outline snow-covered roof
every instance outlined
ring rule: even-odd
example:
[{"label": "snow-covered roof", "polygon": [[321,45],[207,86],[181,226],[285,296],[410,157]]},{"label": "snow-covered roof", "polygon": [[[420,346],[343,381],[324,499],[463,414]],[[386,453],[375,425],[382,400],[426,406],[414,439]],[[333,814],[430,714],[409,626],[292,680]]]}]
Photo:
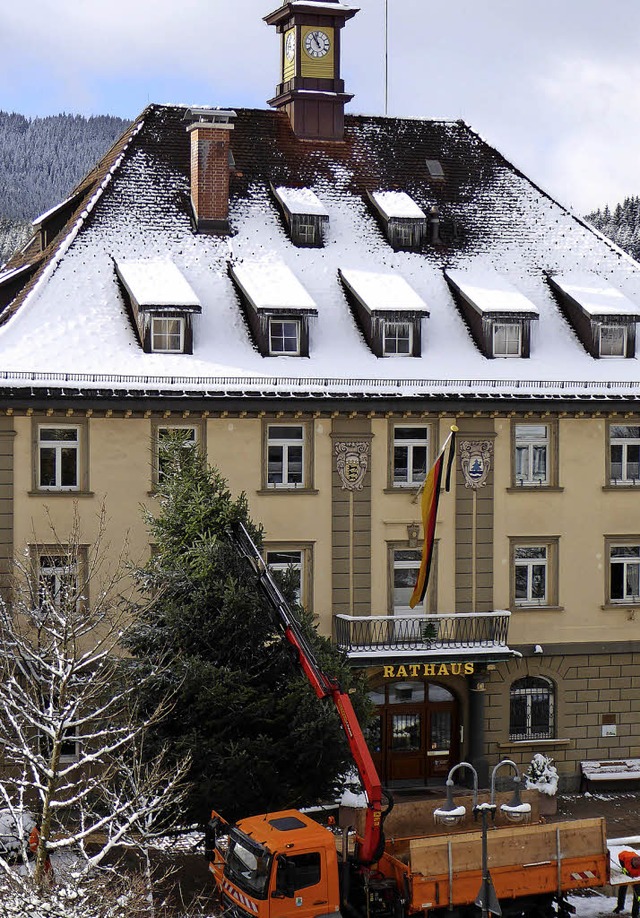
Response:
[{"label": "snow-covered roof", "polygon": [[481,265],[462,269],[446,269],[445,275],[466,299],[479,313],[513,314],[527,314],[534,318],[538,317],[539,311],[536,305],[503,276],[485,265]]},{"label": "snow-covered roof", "polygon": [[328,218],[328,213],[326,208],[322,202],[314,192],[308,188],[293,188],[280,186],[275,189],[275,194],[291,214],[306,215],[314,215]]},{"label": "snow-covered roof", "polygon": [[167,308],[175,307],[192,311],[200,311],[201,305],[197,296],[184,276],[170,259],[159,259],[137,260],[116,260],[116,269],[125,287],[140,308],[152,307]]},{"label": "snow-covered roof", "polygon": [[626,316],[640,320],[640,307],[623,294],[620,290],[604,279],[592,272],[584,271],[575,271],[552,276],[551,280],[562,292],[569,296],[589,315],[593,317],[605,316]]},{"label": "snow-covered roof", "polygon": [[[236,166],[230,175],[229,236],[193,232],[186,106],[152,105],[92,172],[65,226],[42,254],[37,240],[5,267],[5,278],[40,259],[33,271],[24,271],[25,285],[0,316],[0,348],[3,385],[42,390],[62,379],[66,393],[104,386],[138,394],[179,393],[181,397],[249,392],[257,397],[389,398],[498,400],[635,399],[640,397],[639,359],[597,360],[587,352],[559,305],[548,280],[590,270],[632,303],[640,303],[640,266],[549,196],[463,123],[346,115],[344,144],[296,140],[285,112],[238,108],[230,143]],[[123,302],[114,264],[146,263],[171,262],[203,309],[193,324],[193,354],[144,353]],[[366,302],[386,303],[388,276],[403,279],[423,315],[428,303],[430,328],[419,357],[394,357],[393,372],[371,351],[351,311],[338,270],[376,277]],[[381,189],[404,191],[425,213],[437,206],[442,222],[454,222],[458,232],[446,242],[425,241],[419,251],[394,250],[382,233],[366,194]],[[532,331],[531,357],[493,360],[481,353],[455,303],[448,277],[481,308],[541,318]],[[230,274],[230,264],[237,282],[258,308],[318,311],[309,331],[309,357],[261,356],[255,345]],[[331,220],[323,248],[296,248],[283,228],[272,187],[309,189],[322,203]],[[439,159],[446,168],[443,181],[431,181],[426,160]],[[144,300],[157,299],[159,283],[154,270],[150,292]]]},{"label": "snow-covered roof", "polygon": [[278,261],[273,262],[247,261],[232,266],[231,271],[233,277],[257,311],[269,312],[276,311],[295,312],[302,311],[317,315],[317,307],[315,302],[287,265]]},{"label": "snow-covered roof", "polygon": [[337,0],[337,2],[327,2],[327,0],[290,0],[289,5],[295,8],[298,7],[311,7],[318,10],[326,10],[333,11],[337,9],[344,11],[357,12],[358,8],[348,6]]},{"label": "snow-covered roof", "polygon": [[340,269],[340,276],[343,282],[369,312],[418,312],[428,316],[429,312],[426,304],[401,275],[396,273],[355,270],[351,269]]},{"label": "snow-covered roof", "polygon": [[73,197],[69,197],[35,218],[32,222],[32,227],[37,228],[43,222],[54,214],[59,211],[72,202]]},{"label": "snow-covered roof", "polygon": [[375,204],[386,219],[397,218],[426,219],[425,213],[406,192],[400,191],[377,191],[371,193],[371,197]]}]

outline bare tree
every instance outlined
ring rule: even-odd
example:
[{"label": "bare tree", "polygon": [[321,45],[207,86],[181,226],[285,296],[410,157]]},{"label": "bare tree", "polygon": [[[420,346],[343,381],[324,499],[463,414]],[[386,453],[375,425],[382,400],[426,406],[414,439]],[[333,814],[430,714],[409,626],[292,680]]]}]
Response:
[{"label": "bare tree", "polygon": [[[107,563],[106,522],[103,506],[92,542],[83,543],[77,507],[68,536],[61,540],[52,525],[52,543],[32,547],[17,565],[11,603],[0,603],[0,749],[4,762],[4,774],[0,781],[0,803],[23,825],[25,809],[32,808],[39,828],[29,837],[22,831],[22,856],[26,864],[29,844],[35,855],[33,878],[38,885],[46,884],[51,854],[72,848],[79,856],[84,874],[101,863],[120,846],[137,844],[157,828],[171,801],[179,798],[185,766],[167,767],[161,754],[145,762],[142,737],[149,722],[141,722],[132,706],[133,680],[124,677],[120,642],[135,607],[134,587],[128,574],[125,545],[113,564]],[[150,721],[162,716],[167,704],[161,700]],[[7,859],[0,858],[0,867],[10,870]]]}]

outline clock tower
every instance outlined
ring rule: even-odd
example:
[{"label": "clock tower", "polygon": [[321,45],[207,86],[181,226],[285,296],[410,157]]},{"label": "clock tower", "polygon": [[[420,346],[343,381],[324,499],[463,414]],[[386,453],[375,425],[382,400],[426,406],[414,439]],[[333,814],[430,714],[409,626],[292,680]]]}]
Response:
[{"label": "clock tower", "polygon": [[270,106],[287,111],[294,133],[301,138],[334,141],[342,141],[344,130],[344,106],[353,96],[344,92],[344,82],[340,76],[340,32],[346,21],[357,13],[358,9],[345,5],[339,0],[290,0],[264,18],[268,25],[274,25],[281,36],[281,79],[275,97],[269,101]]}]

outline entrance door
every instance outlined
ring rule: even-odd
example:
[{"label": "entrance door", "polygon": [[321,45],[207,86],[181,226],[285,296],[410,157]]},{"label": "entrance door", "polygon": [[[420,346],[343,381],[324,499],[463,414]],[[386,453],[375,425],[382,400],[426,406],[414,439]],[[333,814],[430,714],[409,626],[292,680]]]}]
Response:
[{"label": "entrance door", "polygon": [[445,779],[450,769],[459,759],[458,702],[450,691],[439,684],[420,681],[407,681],[383,686],[370,694],[377,705],[376,715],[371,724],[368,739],[373,758],[383,783],[426,783],[431,779]]}]

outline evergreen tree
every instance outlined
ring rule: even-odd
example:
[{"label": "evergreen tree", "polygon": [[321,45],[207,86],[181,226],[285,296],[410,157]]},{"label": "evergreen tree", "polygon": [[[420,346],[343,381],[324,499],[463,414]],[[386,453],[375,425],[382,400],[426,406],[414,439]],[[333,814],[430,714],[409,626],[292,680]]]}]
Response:
[{"label": "evergreen tree", "polygon": [[618,202],[612,212],[608,205],[602,210],[598,209],[586,217],[594,226],[635,259],[640,261],[640,196],[626,197],[622,204]]},{"label": "evergreen tree", "polygon": [[[203,823],[213,807],[232,821],[244,815],[316,802],[327,797],[337,777],[351,762],[340,723],[331,701],[320,701],[311,689],[280,630],[248,564],[229,540],[226,527],[241,519],[259,545],[261,532],[249,520],[245,496],[233,499],[223,478],[194,450],[171,442],[163,459],[159,514],[147,518],[154,549],[149,563],[137,572],[140,588],[156,600],[141,613],[127,640],[134,672],[158,671],[151,693],[145,684],[142,705],[152,709],[156,693],[164,695],[168,688],[175,692],[175,705],[167,718],[151,731],[153,743],[167,745],[177,761],[190,754],[192,790],[180,817]],[[327,673],[336,676],[347,690],[355,677],[328,641],[317,634],[310,615],[298,607],[299,619]],[[359,711],[368,708],[364,691],[356,691],[354,701]]]}]

